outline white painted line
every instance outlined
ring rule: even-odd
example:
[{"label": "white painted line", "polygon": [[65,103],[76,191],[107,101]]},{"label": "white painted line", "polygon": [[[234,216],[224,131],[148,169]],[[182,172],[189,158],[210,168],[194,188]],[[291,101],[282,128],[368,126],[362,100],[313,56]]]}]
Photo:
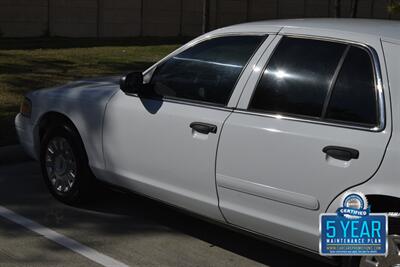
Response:
[{"label": "white painted line", "polygon": [[110,257],[99,252],[76,241],[41,225],[10,210],[0,205],[0,216],[11,221],[28,229],[60,245],[85,257],[92,261],[104,266],[117,267],[127,267],[129,266]]}]

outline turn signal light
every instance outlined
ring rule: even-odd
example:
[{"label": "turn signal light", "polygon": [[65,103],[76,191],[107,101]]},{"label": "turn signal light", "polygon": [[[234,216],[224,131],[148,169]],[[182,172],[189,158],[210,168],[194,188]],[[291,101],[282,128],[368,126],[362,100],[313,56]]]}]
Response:
[{"label": "turn signal light", "polygon": [[21,104],[20,108],[20,112],[23,116],[30,117],[31,115],[32,110],[32,106],[31,101],[27,98],[25,97],[22,103]]}]

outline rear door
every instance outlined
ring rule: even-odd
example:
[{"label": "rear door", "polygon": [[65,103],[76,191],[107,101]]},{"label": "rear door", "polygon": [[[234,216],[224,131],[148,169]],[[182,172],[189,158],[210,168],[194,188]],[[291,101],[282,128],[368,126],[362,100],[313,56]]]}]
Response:
[{"label": "rear door", "polygon": [[341,192],[370,178],[378,168],[383,157],[390,135],[390,125],[385,123],[385,110],[379,66],[379,60],[374,50],[358,44],[304,37],[282,36],[272,55],[266,55],[261,61],[246,88],[237,110],[229,117],[224,126],[219,145],[217,163],[217,185],[222,212],[230,223],[288,242],[318,251],[318,222],[319,214],[325,211],[331,201]]}]

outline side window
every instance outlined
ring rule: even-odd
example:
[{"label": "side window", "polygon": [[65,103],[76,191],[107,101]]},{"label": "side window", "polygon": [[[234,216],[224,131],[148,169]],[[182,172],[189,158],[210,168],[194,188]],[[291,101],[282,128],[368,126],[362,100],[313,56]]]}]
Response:
[{"label": "side window", "polygon": [[347,55],[333,89],[326,114],[327,120],[332,120],[372,126],[377,125],[378,118],[377,113],[377,100],[373,67],[369,53],[364,49],[356,47],[351,47]]},{"label": "side window", "polygon": [[311,117],[320,117],[322,113],[324,103],[333,77],[339,62],[346,48],[345,44],[316,40],[284,37],[281,41],[271,58],[256,89],[249,106],[249,110],[263,111],[275,114],[284,114],[297,115]]},{"label": "side window", "polygon": [[226,105],[228,102],[233,89],[243,69],[253,54],[266,36],[227,36],[212,39],[198,44],[169,59],[157,68],[150,82],[156,94],[166,97],[196,101],[206,102],[215,104]]}]

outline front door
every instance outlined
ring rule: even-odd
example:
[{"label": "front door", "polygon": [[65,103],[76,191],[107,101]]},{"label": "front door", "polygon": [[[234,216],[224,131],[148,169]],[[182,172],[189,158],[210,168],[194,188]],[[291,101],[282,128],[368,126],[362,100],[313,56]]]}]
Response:
[{"label": "front door", "polygon": [[103,138],[106,167],[113,177],[112,182],[172,204],[218,220],[223,220],[219,210],[215,182],[215,163],[217,146],[223,123],[232,112],[232,108],[228,108],[228,102],[247,63],[265,38],[261,35],[251,35],[247,36],[227,36],[212,38],[195,45],[171,57],[157,66],[152,75],[148,90],[144,95],[127,95],[119,91],[108,104],[105,117]]}]

